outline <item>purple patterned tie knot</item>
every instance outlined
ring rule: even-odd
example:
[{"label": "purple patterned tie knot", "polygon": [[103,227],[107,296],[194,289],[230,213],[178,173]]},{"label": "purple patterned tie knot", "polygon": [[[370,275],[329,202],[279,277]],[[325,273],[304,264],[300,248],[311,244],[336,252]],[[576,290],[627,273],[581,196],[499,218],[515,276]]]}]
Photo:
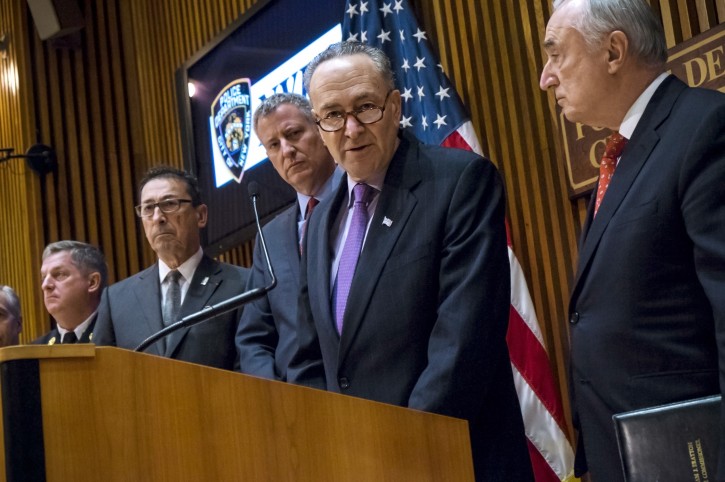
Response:
[{"label": "purple patterned tie knot", "polygon": [[338,333],[342,332],[343,319],[352,281],[357,263],[362,247],[368,223],[368,213],[367,206],[374,196],[375,190],[366,184],[358,183],[353,187],[353,195],[354,205],[350,225],[341,256],[337,275],[335,305],[335,319]]}]

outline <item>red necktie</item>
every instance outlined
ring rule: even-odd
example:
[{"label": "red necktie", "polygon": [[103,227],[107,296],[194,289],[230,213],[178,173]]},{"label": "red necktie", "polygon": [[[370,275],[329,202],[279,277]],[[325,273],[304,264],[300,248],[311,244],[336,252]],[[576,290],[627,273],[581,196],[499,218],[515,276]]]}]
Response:
[{"label": "red necktie", "polygon": [[304,239],[306,235],[307,225],[310,217],[315,207],[319,204],[319,200],[313,197],[311,197],[308,202],[302,228],[302,231],[300,237],[300,255],[302,252],[302,248]]},{"label": "red necktie", "polygon": [[621,154],[628,140],[617,132],[613,132],[606,140],[606,144],[605,151],[600,163],[600,172],[594,213],[595,217],[610,183],[611,179],[616,167],[617,159]]}]

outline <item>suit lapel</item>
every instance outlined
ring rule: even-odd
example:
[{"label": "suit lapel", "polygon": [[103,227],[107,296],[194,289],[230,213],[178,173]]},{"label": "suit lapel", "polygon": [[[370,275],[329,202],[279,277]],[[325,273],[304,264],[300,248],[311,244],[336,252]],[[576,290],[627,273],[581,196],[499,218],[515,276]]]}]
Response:
[{"label": "suit lapel", "polygon": [[580,280],[596,251],[599,243],[610,222],[646,163],[660,139],[657,129],[669,115],[675,100],[686,87],[684,83],[671,76],[662,83],[653,96],[623,153],[614,175],[596,217],[592,219],[593,202],[589,204],[583,242],[580,247],[580,258],[574,287],[575,291],[579,288]]},{"label": "suit lapel", "polygon": [[[190,285],[180,309],[180,318],[184,317],[201,310],[207,305],[209,300],[222,282],[222,278],[219,274],[221,271],[217,262],[206,256],[203,256],[201,261],[195,272]],[[178,330],[168,336],[166,346],[165,356],[172,358],[181,342],[185,337],[190,329],[190,327],[186,327]]]},{"label": "suit lapel", "polygon": [[[159,331],[164,327],[162,318],[161,305],[162,300],[161,296],[159,276],[158,262],[138,275],[141,282],[133,284],[133,289],[139,311],[139,316],[143,316],[143,320],[145,327],[141,328],[142,332],[140,338],[145,339],[149,336]],[[155,343],[150,346],[146,352],[159,355],[163,355],[163,344],[159,343]]]},{"label": "suit lapel", "polygon": [[340,345],[339,358],[340,364],[346,355],[364,319],[369,302],[387,261],[417,202],[416,196],[410,191],[420,180],[419,174],[417,145],[411,146],[404,137],[388,169],[383,187],[352,282],[350,293],[347,303]]},{"label": "suit lapel", "polygon": [[93,341],[93,334],[92,334],[95,324],[97,317],[97,313],[96,313],[79,340],[79,343],[89,343]]},{"label": "suit lapel", "polygon": [[343,178],[328,205],[326,199],[316,210],[307,231],[308,240],[313,242],[306,242],[307,254],[307,275],[308,295],[313,314],[321,313],[321,318],[317,324],[319,330],[324,330],[330,339],[336,339],[337,335],[332,310],[330,282],[334,234],[331,230],[335,225],[336,220],[343,203],[347,198],[347,180]]},{"label": "suit lapel", "polygon": [[281,256],[288,265],[294,280],[299,280],[299,243],[298,235],[297,214],[299,210],[299,205],[296,200],[293,206],[282,214],[284,218],[281,223],[284,230],[283,234],[279,240],[281,248],[280,252],[285,253],[296,252],[298,256]]}]

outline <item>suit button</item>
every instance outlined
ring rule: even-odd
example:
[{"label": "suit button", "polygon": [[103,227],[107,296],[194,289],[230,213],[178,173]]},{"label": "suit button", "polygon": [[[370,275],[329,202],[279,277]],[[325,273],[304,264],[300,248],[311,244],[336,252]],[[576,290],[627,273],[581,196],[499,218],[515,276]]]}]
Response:
[{"label": "suit button", "polygon": [[579,319],[579,313],[577,312],[573,312],[570,316],[570,321],[569,319],[570,324],[574,324],[578,323]]},{"label": "suit button", "polygon": [[347,377],[340,377],[338,380],[339,385],[341,389],[348,389],[350,385],[349,380]]}]

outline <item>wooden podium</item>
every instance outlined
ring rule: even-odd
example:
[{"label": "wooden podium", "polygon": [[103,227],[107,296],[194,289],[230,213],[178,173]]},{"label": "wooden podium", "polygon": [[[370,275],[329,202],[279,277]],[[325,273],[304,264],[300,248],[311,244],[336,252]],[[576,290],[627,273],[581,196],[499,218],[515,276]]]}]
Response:
[{"label": "wooden podium", "polygon": [[322,482],[333,481],[473,481],[473,471],[467,425],[465,421],[345,396],[114,348],[90,345],[20,346],[0,349],[0,380],[2,388],[2,440],[0,480],[41,482],[218,481]]}]

